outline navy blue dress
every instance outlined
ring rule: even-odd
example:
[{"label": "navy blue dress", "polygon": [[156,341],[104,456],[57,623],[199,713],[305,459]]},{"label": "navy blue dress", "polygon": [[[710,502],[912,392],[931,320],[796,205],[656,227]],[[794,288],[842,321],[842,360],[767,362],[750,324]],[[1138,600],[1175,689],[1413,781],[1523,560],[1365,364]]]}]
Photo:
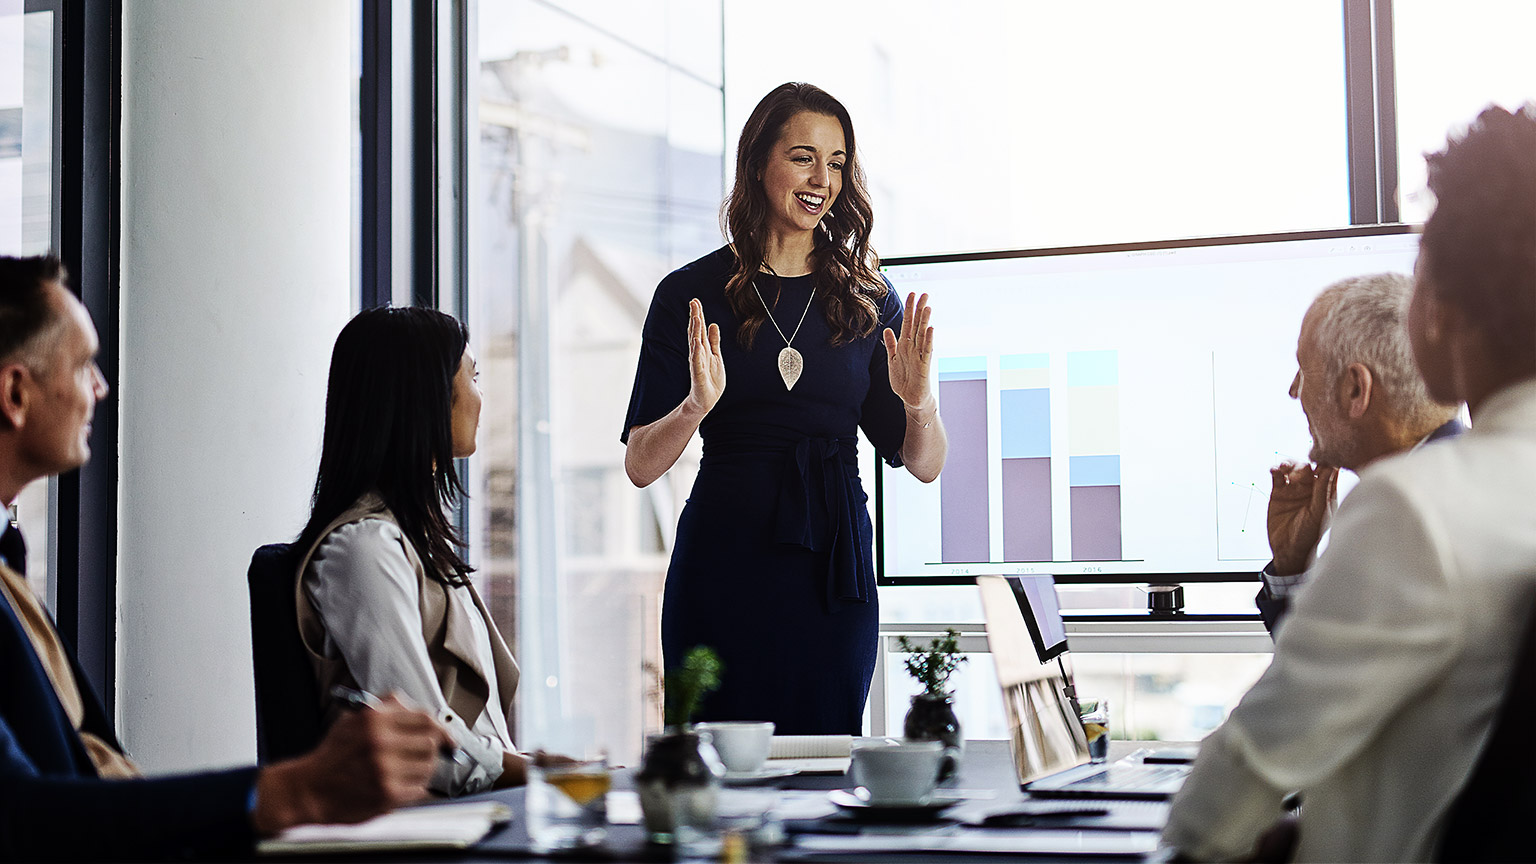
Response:
[{"label": "navy blue dress", "polygon": [[[687,397],[690,385],[687,348],[688,302],[699,298],[707,322],[719,324],[727,384],[720,400],[700,425],[704,453],[694,487],[681,515],[664,592],[662,643],[665,666],[676,666],[694,645],[716,649],[725,667],[721,689],[706,699],[697,720],[772,720],[779,734],[859,734],[876,656],[879,617],[872,557],[872,531],[856,458],[858,427],[892,467],[899,466],[906,425],[902,402],[890,388],[882,329],[899,331],[903,308],[893,289],[880,299],[880,327],[863,339],[833,347],[819,292],[793,345],[804,357],[804,374],[789,391],[778,373],[777,356],[786,343],[770,321],[763,324],[749,352],[735,338],[738,323],[725,298],[724,287],[735,266],[734,253],[726,246],[670,274],[658,286],[644,326],[642,348],[624,432],[664,417]],[[812,293],[812,276],[783,279],[774,316],[791,335]],[[758,281],[765,299],[774,304],[774,276]]]}]

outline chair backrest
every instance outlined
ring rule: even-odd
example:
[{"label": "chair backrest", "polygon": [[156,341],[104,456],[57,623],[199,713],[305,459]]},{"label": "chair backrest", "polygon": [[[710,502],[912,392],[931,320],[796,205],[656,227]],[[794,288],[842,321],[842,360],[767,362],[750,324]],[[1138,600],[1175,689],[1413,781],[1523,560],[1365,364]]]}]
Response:
[{"label": "chair backrest", "polygon": [[295,582],[299,551],[293,544],[269,544],[256,549],[248,571],[254,675],[255,679],[258,759],[263,764],[304,754],[315,747],[325,730],[318,684],[306,650],[300,638],[295,603]]},{"label": "chair backrest", "polygon": [[1489,736],[1468,781],[1449,811],[1440,846],[1440,860],[1448,862],[1496,862],[1536,861],[1536,837],[1526,819],[1536,811],[1536,775],[1527,756],[1532,722],[1536,715],[1536,610],[1534,608],[1517,653],[1513,672]]}]

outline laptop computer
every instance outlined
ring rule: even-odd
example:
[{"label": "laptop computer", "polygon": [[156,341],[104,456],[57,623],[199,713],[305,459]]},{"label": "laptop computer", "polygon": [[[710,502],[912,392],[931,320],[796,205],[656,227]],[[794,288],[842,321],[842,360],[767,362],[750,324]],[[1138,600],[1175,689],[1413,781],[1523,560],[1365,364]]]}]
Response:
[{"label": "laptop computer", "polygon": [[1032,797],[1167,800],[1176,793],[1190,769],[1183,765],[1137,765],[1091,763],[1084,729],[1078,717],[1067,658],[1067,640],[1052,576],[981,576],[976,579],[981,595],[989,645],[995,663],[1010,731],[1010,740],[1018,781]]}]

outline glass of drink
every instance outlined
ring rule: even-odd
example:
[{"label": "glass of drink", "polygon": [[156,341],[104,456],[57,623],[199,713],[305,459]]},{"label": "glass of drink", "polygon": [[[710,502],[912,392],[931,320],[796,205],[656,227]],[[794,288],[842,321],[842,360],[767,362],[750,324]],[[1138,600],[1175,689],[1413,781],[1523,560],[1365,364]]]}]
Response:
[{"label": "glass of drink", "polygon": [[527,830],[534,850],[541,853],[592,848],[601,845],[607,834],[606,797],[611,785],[611,774],[605,759],[598,761],[529,766],[526,803]]},{"label": "glass of drink", "polygon": [[1090,760],[1095,763],[1106,762],[1110,735],[1109,703],[1107,699],[1087,699],[1079,701],[1079,714],[1087,740]]}]

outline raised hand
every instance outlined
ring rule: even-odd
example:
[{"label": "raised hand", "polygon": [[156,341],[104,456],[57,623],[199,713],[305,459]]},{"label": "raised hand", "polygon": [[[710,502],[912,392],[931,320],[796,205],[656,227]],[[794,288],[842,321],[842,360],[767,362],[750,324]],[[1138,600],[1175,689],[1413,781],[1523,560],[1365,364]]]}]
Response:
[{"label": "raised hand", "polygon": [[689,305],[688,343],[689,347],[690,389],[687,399],[693,409],[700,414],[707,414],[719,400],[726,385],[726,376],[720,348],[720,332],[718,324],[710,324],[706,327],[701,302],[694,298]]},{"label": "raised hand", "polygon": [[889,327],[882,332],[887,353],[891,388],[909,408],[919,410],[927,409],[933,402],[930,384],[930,371],[933,347],[933,329],[929,324],[931,312],[926,293],[919,297],[909,292],[899,338]]},{"label": "raised hand", "polygon": [[1277,575],[1287,576],[1299,573],[1306,569],[1310,557],[1320,541],[1321,533],[1337,504],[1337,484],[1339,468],[1327,465],[1294,464],[1287,462],[1271,469],[1272,490],[1268,506],[1267,525],[1269,540],[1274,559],[1273,569]]}]

